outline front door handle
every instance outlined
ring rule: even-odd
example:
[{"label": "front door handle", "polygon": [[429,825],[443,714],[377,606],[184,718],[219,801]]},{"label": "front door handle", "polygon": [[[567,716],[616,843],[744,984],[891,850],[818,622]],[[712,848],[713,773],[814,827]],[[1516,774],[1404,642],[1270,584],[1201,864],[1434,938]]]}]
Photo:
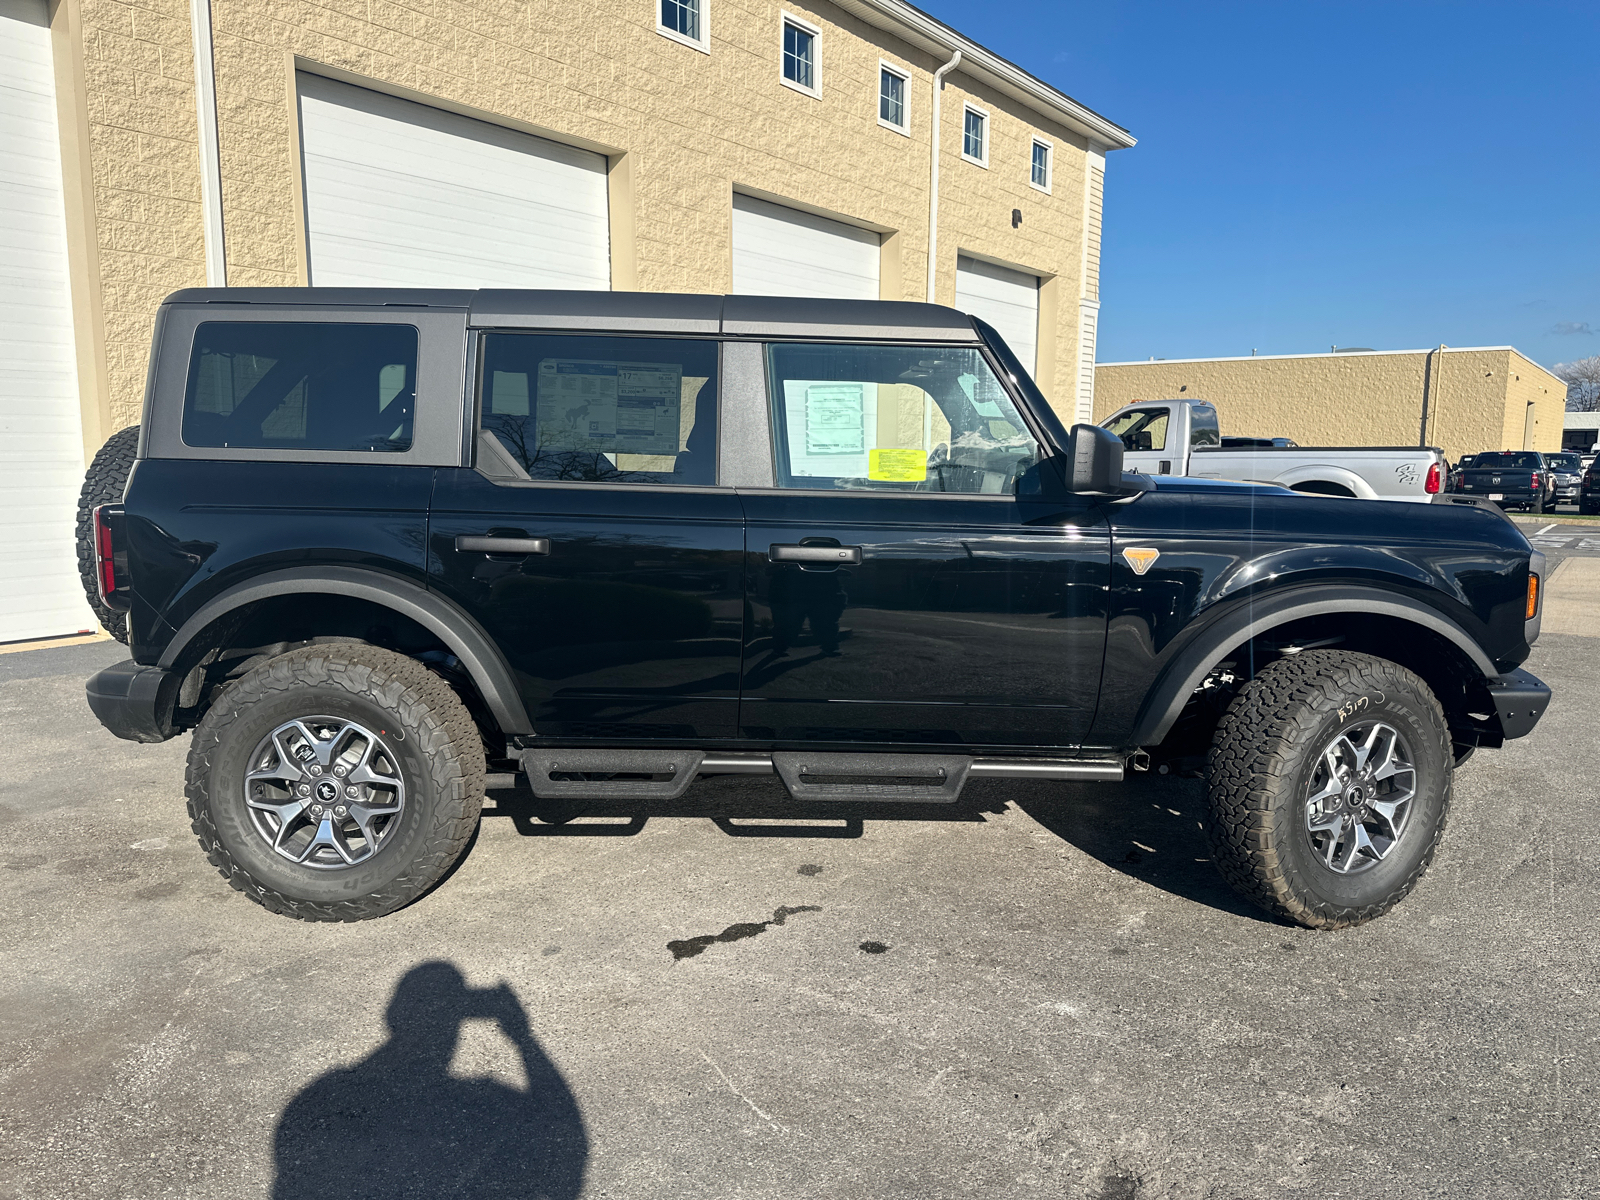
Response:
[{"label": "front door handle", "polygon": [[859,565],[862,560],[862,548],[858,546],[844,546],[828,544],[772,544],[769,549],[769,558],[774,561],[832,565]]},{"label": "front door handle", "polygon": [[543,537],[461,536],[454,539],[457,552],[505,555],[548,555],[551,549],[550,540]]}]

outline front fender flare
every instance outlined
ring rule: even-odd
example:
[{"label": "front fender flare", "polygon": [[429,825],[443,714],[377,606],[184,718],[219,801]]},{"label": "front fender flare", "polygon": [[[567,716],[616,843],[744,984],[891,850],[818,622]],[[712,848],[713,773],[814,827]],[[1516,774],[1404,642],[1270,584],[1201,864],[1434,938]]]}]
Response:
[{"label": "front fender flare", "polygon": [[1375,588],[1356,586],[1306,588],[1247,601],[1210,623],[1167,663],[1143,704],[1127,744],[1134,747],[1156,745],[1166,737],[1188,700],[1207,674],[1242,644],[1281,625],[1303,618],[1341,612],[1384,615],[1406,620],[1440,635],[1459,648],[1483,675],[1487,684],[1499,681],[1500,672],[1470,634],[1450,617],[1418,601]]},{"label": "front fender flare", "polygon": [[448,647],[474,682],[499,727],[507,736],[532,734],[533,730],[512,672],[490,637],[472,617],[444,598],[408,580],[382,572],[353,567],[334,565],[285,569],[269,572],[227,589],[208,601],[181,625],[156,664],[167,671],[173,669],[191,643],[208,625],[242,606],[278,596],[323,594],[356,597],[389,609],[428,629]]}]

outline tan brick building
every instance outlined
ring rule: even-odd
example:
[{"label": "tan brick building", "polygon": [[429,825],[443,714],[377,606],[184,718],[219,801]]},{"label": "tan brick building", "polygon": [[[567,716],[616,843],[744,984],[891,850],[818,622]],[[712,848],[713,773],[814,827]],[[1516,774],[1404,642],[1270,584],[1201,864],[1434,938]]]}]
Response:
[{"label": "tan brick building", "polygon": [[1097,422],[1134,400],[1183,397],[1214,401],[1225,435],[1290,437],[1302,445],[1437,445],[1453,460],[1466,453],[1505,448],[1560,451],[1567,385],[1513,348],[1505,346],[1170,360],[1097,364],[1093,411]]},{"label": "tan brick building", "polygon": [[0,192],[0,246],[27,259],[27,271],[0,282],[0,303],[33,314],[39,362],[0,383],[0,428],[31,421],[49,392],[48,429],[0,454],[51,465],[52,497],[28,522],[0,517],[0,643],[61,625],[22,595],[63,591],[62,500],[82,471],[82,454],[139,417],[152,316],[162,296],[182,286],[336,284],[557,287],[929,298],[977,312],[1006,334],[1066,418],[1091,411],[1105,152],[1134,144],[1123,129],[900,0],[210,0],[0,0],[7,85],[0,85],[0,178],[25,165],[26,187]]}]

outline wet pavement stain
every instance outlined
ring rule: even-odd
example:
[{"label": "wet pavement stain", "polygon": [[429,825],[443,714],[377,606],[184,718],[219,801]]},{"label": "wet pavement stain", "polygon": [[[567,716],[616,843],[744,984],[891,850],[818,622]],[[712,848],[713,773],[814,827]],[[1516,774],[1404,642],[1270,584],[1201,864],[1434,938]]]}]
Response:
[{"label": "wet pavement stain", "polygon": [[872,941],[865,941],[859,945],[859,949],[864,952],[870,954],[881,954],[886,952],[892,948],[888,945],[880,942]]},{"label": "wet pavement stain", "polygon": [[799,867],[797,873],[803,876],[815,876],[819,874],[823,871],[823,866],[816,864],[804,864]]},{"label": "wet pavement stain", "polygon": [[821,906],[805,905],[794,907],[781,907],[775,910],[771,920],[757,923],[740,923],[729,926],[719,934],[699,936],[687,939],[670,941],[666,945],[676,961],[697,956],[711,945],[718,942],[733,942],[757,936],[773,926],[782,926],[789,916],[803,912],[822,912]]}]

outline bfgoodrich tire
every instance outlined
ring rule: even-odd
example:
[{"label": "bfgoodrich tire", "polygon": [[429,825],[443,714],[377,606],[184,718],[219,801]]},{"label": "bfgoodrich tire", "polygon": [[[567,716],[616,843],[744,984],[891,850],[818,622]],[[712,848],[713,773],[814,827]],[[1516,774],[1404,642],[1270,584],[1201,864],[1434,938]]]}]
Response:
[{"label": "bfgoodrich tire", "polygon": [[122,501],[137,448],[139,426],[134,425],[113,434],[96,453],[86,472],[78,503],[76,526],[76,549],[81,582],[88,602],[102,626],[117,640],[126,644],[128,640],[126,614],[108,609],[100,600],[98,594],[93,526],[93,509],[100,505]]},{"label": "bfgoodrich tire", "polygon": [[1210,819],[1208,828],[1215,863],[1235,890],[1274,914],[1309,928],[1335,929],[1361,923],[1387,912],[1411,891],[1431,863],[1444,829],[1451,795],[1452,745],[1446,719],[1433,693],[1420,678],[1395,663],[1365,654],[1315,649],[1271,663],[1238,694],[1218,726],[1209,760]]},{"label": "bfgoodrich tire", "polygon": [[459,860],[479,820],[485,781],[482,740],[465,705],[444,681],[404,655],[356,643],[337,643],[290,652],[257,667],[227,687],[196,728],[188,761],[187,804],[202,849],[231,885],[274,913],[313,921],[354,921],[386,915],[424,894]]}]

